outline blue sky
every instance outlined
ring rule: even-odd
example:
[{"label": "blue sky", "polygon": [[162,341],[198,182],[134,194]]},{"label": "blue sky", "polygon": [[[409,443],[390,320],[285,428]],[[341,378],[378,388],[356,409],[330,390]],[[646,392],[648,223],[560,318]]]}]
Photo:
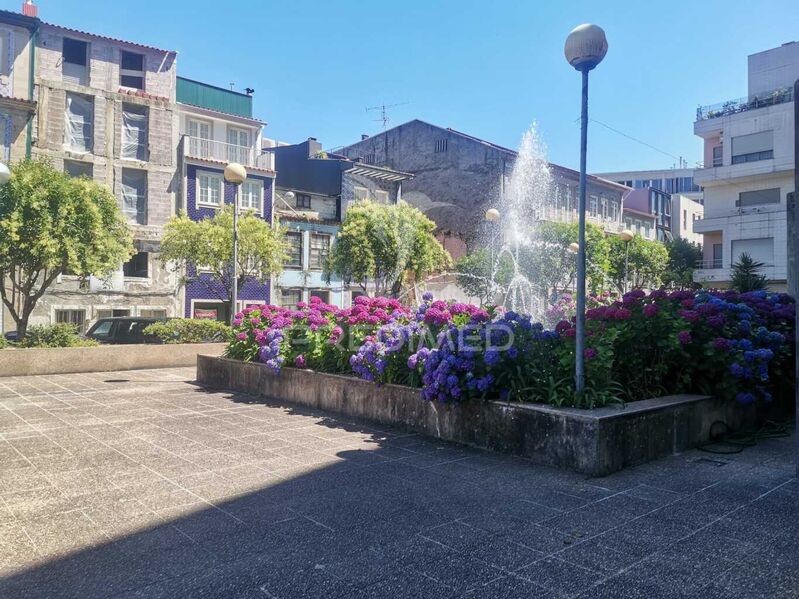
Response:
[{"label": "blue sky", "polygon": [[[538,123],[554,163],[578,167],[579,76],[563,59],[563,42],[570,29],[585,21],[604,27],[610,44],[607,58],[591,76],[591,117],[668,153],[661,153],[593,123],[589,132],[589,171],[672,167],[682,155],[691,165],[700,159],[700,144],[691,131],[696,106],[746,95],[746,55],[799,38],[799,4],[796,0],[750,1],[687,0],[618,2],[573,0],[569,2],[496,0],[492,2],[409,0],[354,1],[248,0],[36,0],[45,21],[179,51],[178,74],[223,86],[253,87],[256,115],[269,123],[265,134],[291,143],[316,136],[327,149],[347,144],[382,129],[378,112],[366,112],[368,106],[409,102],[390,110],[393,125],[418,117],[514,148],[534,118]],[[3,1],[2,7],[19,11],[20,2]]]}]

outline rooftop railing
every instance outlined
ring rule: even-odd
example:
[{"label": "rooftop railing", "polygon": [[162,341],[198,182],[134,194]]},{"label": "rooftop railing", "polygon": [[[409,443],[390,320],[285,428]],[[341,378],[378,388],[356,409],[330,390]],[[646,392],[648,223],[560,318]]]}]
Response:
[{"label": "rooftop railing", "polygon": [[755,95],[706,106],[697,107],[696,120],[699,121],[721,117],[744,112],[764,107],[771,106],[793,101],[793,88],[785,87]]},{"label": "rooftop railing", "polygon": [[273,158],[270,153],[262,153],[253,147],[233,144],[203,138],[184,136],[183,141],[184,156],[227,163],[234,162],[247,166],[272,169]]}]

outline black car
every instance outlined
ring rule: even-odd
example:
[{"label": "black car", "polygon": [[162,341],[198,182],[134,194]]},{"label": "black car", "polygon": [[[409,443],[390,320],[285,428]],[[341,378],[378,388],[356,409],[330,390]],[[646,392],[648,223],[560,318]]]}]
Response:
[{"label": "black car", "polygon": [[162,322],[166,319],[140,317],[114,317],[99,319],[89,330],[86,334],[87,338],[96,340],[102,344],[129,344],[162,343],[160,339],[152,335],[144,335],[144,329],[155,322]]}]

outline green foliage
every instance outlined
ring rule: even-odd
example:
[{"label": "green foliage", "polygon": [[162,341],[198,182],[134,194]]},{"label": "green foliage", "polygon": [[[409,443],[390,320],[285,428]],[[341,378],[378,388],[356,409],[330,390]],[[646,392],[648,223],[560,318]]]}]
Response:
[{"label": "green foliage", "polygon": [[329,256],[326,272],[328,279],[334,274],[342,278],[345,284],[355,283],[365,290],[370,290],[370,283],[374,284],[376,294],[398,293],[407,272],[411,272],[417,281],[423,279],[426,274],[450,266],[452,259],[433,234],[436,225],[419,210],[404,202],[394,205],[380,204],[365,199],[350,205]]},{"label": "green foliage", "polygon": [[0,335],[0,349],[4,349],[8,348],[10,344],[9,342],[1,332]]},{"label": "green foliage", "polygon": [[163,322],[152,323],[144,331],[144,335],[153,335],[165,343],[169,344],[188,343],[229,342],[232,338],[232,331],[229,325],[223,322],[213,320],[182,318],[176,318]]},{"label": "green foliage", "polygon": [[636,235],[631,241],[625,242],[616,236],[609,237],[610,249],[610,255],[608,275],[620,292],[624,289],[625,277],[625,254],[629,248],[628,260],[627,289],[636,288],[659,288],[663,283],[663,278],[667,270],[669,261],[669,254],[667,248],[660,242],[646,239]]},{"label": "green foliage", "polygon": [[765,289],[767,285],[767,280],[766,276],[760,274],[761,270],[765,265],[761,262],[756,261],[747,253],[742,253],[737,261],[732,266],[731,287],[740,293]]},{"label": "green foliage", "polygon": [[0,189],[0,279],[7,283],[0,286],[0,296],[15,322],[21,338],[25,336],[30,315],[39,299],[61,273],[70,272],[86,277],[90,275],[105,277],[133,254],[132,236],[115,197],[108,187],[87,178],[71,178],[42,160],[25,160],[12,166],[11,180]]},{"label": "green foliage", "polygon": [[100,345],[97,341],[90,339],[85,339],[78,336],[76,328],[73,325],[65,323],[47,325],[39,325],[33,326],[28,329],[26,337],[16,345],[25,348],[53,348],[76,347],[91,347]]},{"label": "green foliage", "polygon": [[694,286],[693,277],[694,268],[698,261],[702,260],[702,248],[697,244],[686,240],[682,238],[675,238],[667,247],[669,254],[669,259],[667,271],[663,274],[663,282],[668,286],[680,288],[690,288]]},{"label": "green foliage", "polygon": [[[541,222],[532,245],[520,251],[519,265],[522,272],[529,280],[538,282],[542,287],[542,297],[547,298],[552,294],[559,294],[571,288],[576,276],[576,255],[569,250],[569,246],[578,241],[578,223]],[[590,292],[597,293],[604,287],[608,265],[610,249],[609,241],[601,227],[586,222],[586,276],[587,286]]]},{"label": "green foliage", "polygon": [[457,284],[470,296],[480,298],[481,303],[491,303],[495,300],[493,296],[497,286],[505,289],[513,278],[513,266],[511,258],[505,253],[495,259],[496,267],[492,285],[492,271],[491,254],[488,249],[480,249],[463,257],[456,262],[455,269],[457,273]]},{"label": "green foliage", "polygon": [[[212,217],[196,221],[191,220],[185,213],[173,218],[165,225],[161,245],[161,260],[172,265],[175,269],[186,273],[184,283],[195,280],[208,281],[197,273],[197,266],[202,267],[202,271],[210,273],[215,281],[221,284],[227,295],[218,299],[230,300],[232,291],[233,221],[233,206],[224,206]],[[288,250],[284,229],[270,227],[269,223],[250,212],[245,212],[238,219],[238,280],[239,288],[248,281],[268,282],[272,276],[280,272]],[[209,285],[211,291],[215,291],[215,287]]]}]

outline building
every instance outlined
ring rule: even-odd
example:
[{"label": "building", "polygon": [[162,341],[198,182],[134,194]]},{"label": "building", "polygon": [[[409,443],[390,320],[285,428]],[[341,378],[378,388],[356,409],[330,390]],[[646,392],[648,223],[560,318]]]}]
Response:
[{"label": "building", "polygon": [[698,108],[694,131],[704,142],[704,167],[695,172],[695,182],[704,188],[704,218],[696,222],[694,229],[704,237],[703,264],[694,273],[694,280],[708,286],[723,287],[729,284],[732,266],[743,252],[765,264],[764,272],[774,289],[785,289],[787,277],[787,197],[794,189],[794,111],[793,84],[799,77],[799,43],[792,42],[748,57],[748,93],[747,97]]},{"label": "building", "polygon": [[36,112],[34,72],[35,39],[38,33],[40,23],[34,10],[29,8],[26,15],[7,11],[0,11],[0,143],[2,143],[2,154],[0,158],[4,163],[14,162],[30,156],[31,151],[33,118]]},{"label": "building", "polygon": [[696,169],[690,168],[673,168],[671,169],[628,171],[594,173],[595,176],[610,180],[634,189],[648,187],[671,194],[680,194],[701,203],[703,202],[703,190],[696,182],[694,178]]},{"label": "building", "polygon": [[[414,173],[414,178],[404,184],[403,198],[421,210],[438,225],[441,240],[454,256],[464,253],[467,247],[479,240],[484,224],[484,213],[487,208],[500,204],[508,184],[518,153],[512,150],[449,128],[439,127],[417,119],[372,136],[362,136],[362,140],[339,150],[343,155],[366,163]],[[622,200],[630,188],[595,176],[588,176],[587,198],[588,220],[603,227],[608,233],[618,233],[622,228]],[[570,222],[576,220],[579,175],[577,171],[552,164],[550,170],[555,182],[555,202],[535,217],[539,219]]]},{"label": "building", "polygon": [[703,241],[702,235],[694,231],[694,224],[703,218],[704,212],[704,206],[699,202],[683,194],[671,194],[672,228],[673,236],[681,238],[701,246]]},{"label": "building", "polygon": [[629,191],[624,197],[623,212],[623,222],[624,228],[631,231],[635,234],[650,240],[658,239],[658,235],[665,236],[661,214],[665,216],[666,211],[671,211],[667,203],[663,204],[664,196],[668,199],[668,195],[650,188],[640,188]]},{"label": "building", "polygon": [[[174,126],[180,136],[177,146],[177,154],[180,189],[178,207],[194,220],[210,217],[224,204],[233,204],[234,188],[223,179],[224,167],[229,161],[243,164],[248,172],[247,180],[241,185],[239,205],[242,211],[248,210],[271,223],[275,174],[272,155],[261,152],[263,122],[253,117],[252,96],[181,77],[176,77],[176,105]],[[187,282],[183,290],[181,314],[187,317],[215,318],[224,321],[230,320],[228,291],[208,273],[198,272],[192,269],[186,275]],[[249,280],[242,285],[238,293],[240,309],[251,303],[263,304],[270,302],[270,284]]]},{"label": "building", "polygon": [[[180,314],[177,278],[157,260],[162,227],[175,212],[176,168],[175,152],[177,133],[174,126],[176,52],[46,23],[35,17],[35,7],[27,1],[22,10],[36,22],[31,31],[23,15],[22,26],[12,30],[14,50],[5,56],[16,56],[10,81],[16,94],[24,93],[26,77],[33,81],[33,101],[24,105],[36,113],[29,126],[30,140],[19,132],[10,146],[19,157],[23,136],[33,158],[44,158],[73,176],[87,176],[106,185],[115,193],[134,233],[136,254],[106,280],[62,275],[39,300],[31,318],[31,324],[70,323],[84,331],[96,318],[126,315],[171,317]],[[32,41],[26,43],[23,31],[30,31]],[[25,64],[34,66],[30,75],[25,72]],[[9,45],[9,28],[5,40]]]},{"label": "building", "polygon": [[404,184],[413,179],[411,174],[350,159],[343,156],[322,151],[322,146],[314,137],[304,142],[292,145],[280,145],[267,140],[263,147],[267,153],[274,155],[277,176],[275,200],[275,220],[288,229],[287,235],[291,245],[290,258],[276,282],[273,301],[290,307],[315,295],[328,303],[342,307],[349,306],[353,297],[364,292],[358,286],[347,287],[335,276],[327,283],[323,267],[348,206],[353,201],[368,199],[382,203],[395,204],[403,198]]}]

